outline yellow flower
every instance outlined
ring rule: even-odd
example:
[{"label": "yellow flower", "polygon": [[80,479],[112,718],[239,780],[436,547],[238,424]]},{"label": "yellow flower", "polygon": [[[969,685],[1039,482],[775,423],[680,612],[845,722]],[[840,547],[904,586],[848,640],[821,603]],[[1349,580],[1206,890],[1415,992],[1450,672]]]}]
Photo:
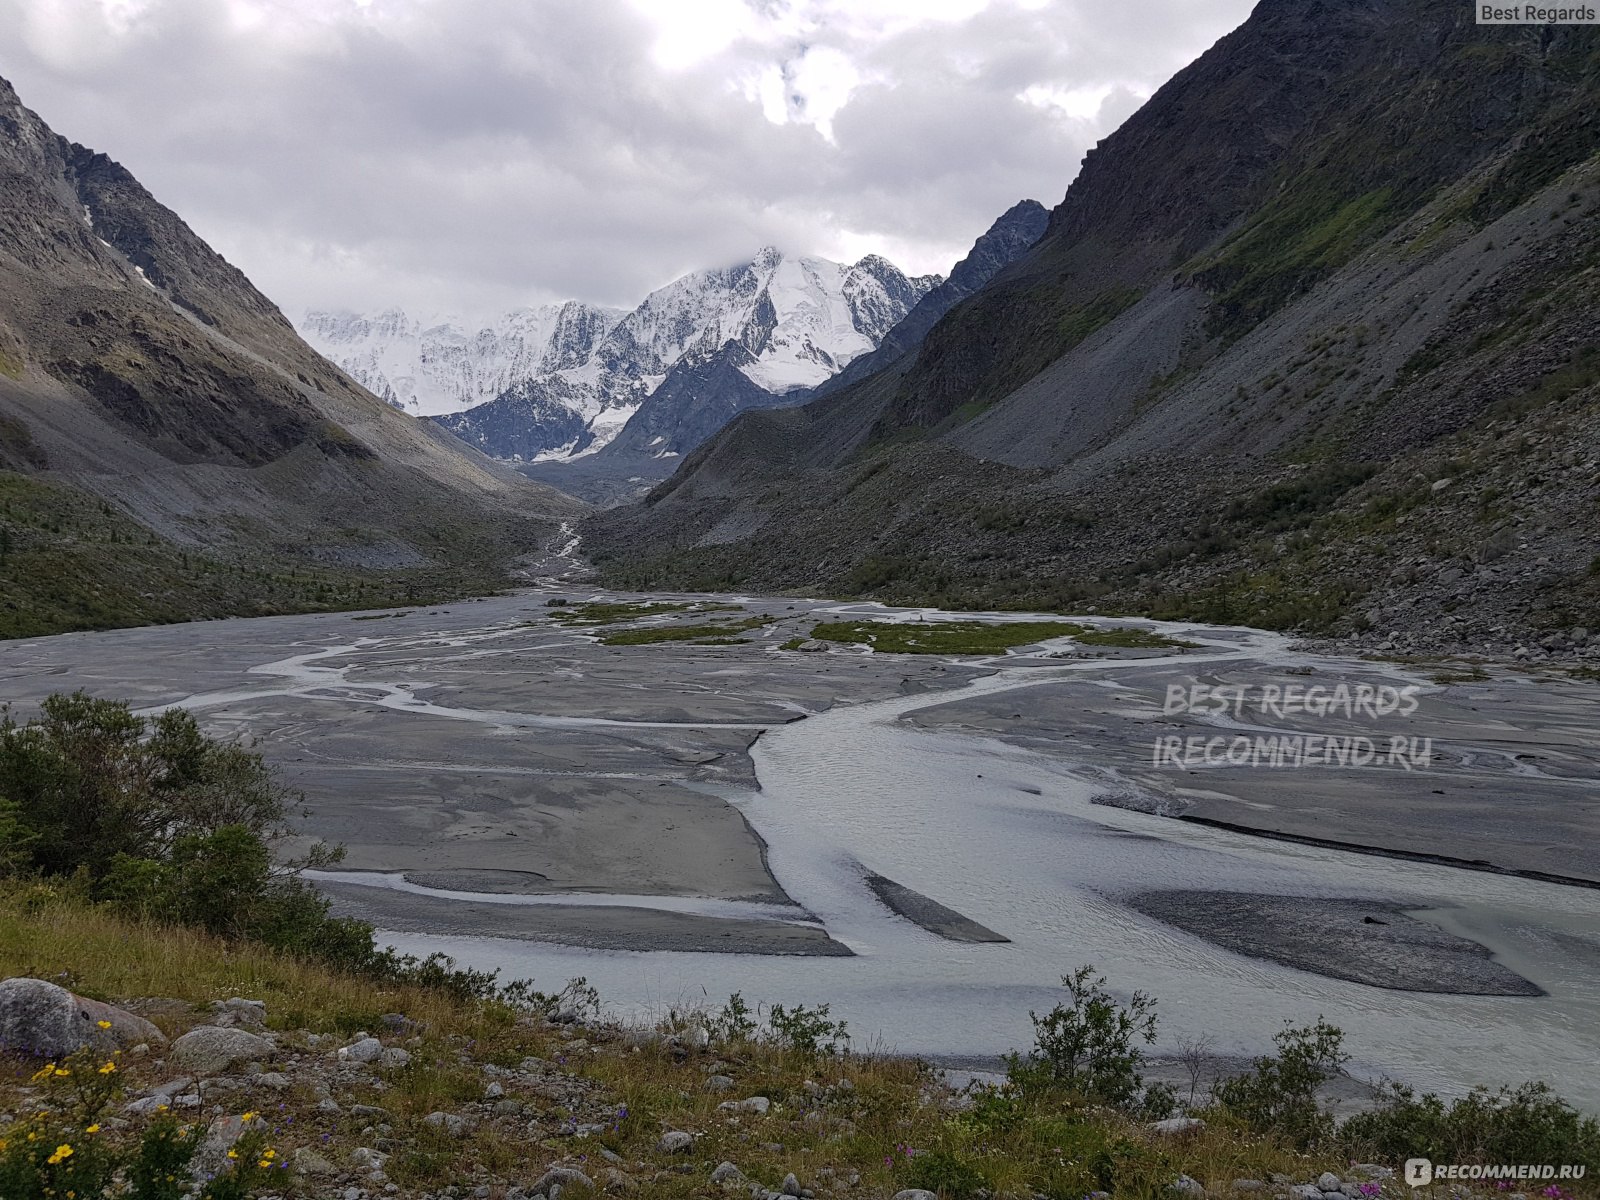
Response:
[{"label": "yellow flower", "polygon": [[169,1106],[164,1104],[157,1106],[155,1110],[158,1113],[163,1113],[169,1111]]},{"label": "yellow flower", "polygon": [[276,1157],[276,1150],[269,1148],[263,1152],[263,1157],[270,1160]]},{"label": "yellow flower", "polygon": [[97,1123],[96,1124],[92,1124],[86,1128],[85,1132],[89,1134],[93,1134],[97,1133],[101,1130],[101,1126]]},{"label": "yellow flower", "polygon": [[51,1077],[56,1068],[56,1064],[52,1062],[47,1064],[32,1076],[32,1081],[37,1082]]},{"label": "yellow flower", "polygon": [[106,1020],[102,1020],[96,1023],[101,1030],[110,1030],[112,1027],[112,1023]]},{"label": "yellow flower", "polygon": [[269,1168],[271,1164],[269,1160],[264,1158],[257,1162],[258,1168],[265,1169]]},{"label": "yellow flower", "polygon": [[236,1149],[229,1149],[226,1156],[231,1160],[237,1159],[238,1154]]},{"label": "yellow flower", "polygon": [[67,1077],[71,1075],[70,1069],[64,1068],[56,1068],[53,1073],[54,1077]]},{"label": "yellow flower", "polygon": [[70,1144],[63,1144],[58,1146],[55,1151],[46,1161],[51,1165],[57,1165],[72,1155],[74,1151]]},{"label": "yellow flower", "polygon": [[99,1074],[106,1075],[113,1073],[118,1069],[114,1062],[108,1061],[98,1071]]},{"label": "yellow flower", "polygon": [[257,1111],[252,1110],[242,1114],[241,1118],[241,1122],[248,1123],[260,1115]]}]

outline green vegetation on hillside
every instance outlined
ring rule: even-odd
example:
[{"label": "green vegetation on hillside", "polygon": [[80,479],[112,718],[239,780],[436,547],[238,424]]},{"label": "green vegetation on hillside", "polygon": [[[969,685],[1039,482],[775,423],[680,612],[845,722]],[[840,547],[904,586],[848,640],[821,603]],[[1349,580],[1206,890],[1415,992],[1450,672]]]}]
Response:
[{"label": "green vegetation on hillside", "polygon": [[[414,540],[436,554],[439,566],[383,571],[315,565],[286,546],[282,553],[203,551],[185,548],[156,535],[118,509],[83,492],[12,471],[0,470],[0,639],[211,618],[374,608],[491,593],[505,586],[505,577],[488,566],[495,558],[486,533],[468,528],[416,531]],[[351,549],[360,551],[367,535],[354,528],[344,533]],[[271,543],[270,531],[251,530],[263,545]],[[8,448],[6,427],[0,423],[0,452]]]}]

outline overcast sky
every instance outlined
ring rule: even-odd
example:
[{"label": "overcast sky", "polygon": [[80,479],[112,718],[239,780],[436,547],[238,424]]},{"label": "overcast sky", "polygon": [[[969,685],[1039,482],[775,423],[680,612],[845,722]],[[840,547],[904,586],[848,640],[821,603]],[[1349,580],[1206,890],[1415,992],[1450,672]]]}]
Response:
[{"label": "overcast sky", "polygon": [[368,310],[389,305],[473,315],[571,297],[623,307],[686,271],[740,261],[764,244],[848,261],[878,251],[911,272],[946,271],[997,215],[1024,196],[1057,204],[1087,148],[1114,128],[1171,75],[1248,16],[1249,0],[0,0],[0,71],[59,133],[116,157],[295,318],[308,306]]}]

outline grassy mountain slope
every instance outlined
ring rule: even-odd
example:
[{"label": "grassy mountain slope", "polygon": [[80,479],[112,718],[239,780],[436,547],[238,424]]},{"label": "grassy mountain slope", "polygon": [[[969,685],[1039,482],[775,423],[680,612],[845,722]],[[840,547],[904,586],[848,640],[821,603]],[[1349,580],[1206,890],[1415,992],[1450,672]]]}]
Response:
[{"label": "grassy mountain slope", "polygon": [[395,412],[360,389],[303,343],[275,307],[114,161],[59,138],[0,83],[0,635],[376,601],[491,585],[512,556],[536,548],[577,505],[465,451],[444,433]]},{"label": "grassy mountain slope", "polygon": [[1594,546],[1573,512],[1592,512],[1600,489],[1594,465],[1597,207],[1595,109],[1600,39],[1591,28],[1476,27],[1470,10],[1439,0],[1266,0],[1245,24],[1177,77],[1088,158],[1038,247],[934,328],[915,361],[793,414],[741,418],[640,506],[592,519],[589,543],[614,580],[805,588],[964,604],[1084,605],[1350,633],[1369,628],[1394,645],[1558,649],[1595,624]]}]

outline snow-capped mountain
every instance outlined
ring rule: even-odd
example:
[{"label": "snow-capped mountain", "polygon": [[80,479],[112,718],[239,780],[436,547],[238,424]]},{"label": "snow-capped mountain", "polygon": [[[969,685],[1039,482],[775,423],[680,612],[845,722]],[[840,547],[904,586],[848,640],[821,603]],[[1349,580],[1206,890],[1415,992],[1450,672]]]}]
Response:
[{"label": "snow-capped mountain", "polygon": [[652,293],[628,314],[577,304],[519,311],[472,335],[450,321],[421,322],[395,310],[371,317],[309,313],[301,329],[308,340],[378,395],[437,422],[489,454],[506,459],[567,459],[592,453],[607,444],[674,370],[705,364],[732,351],[753,392],[775,396],[815,387],[873,348],[941,279],[937,275],[911,278],[875,254],[852,265],[784,254],[767,247],[746,264],[687,275]]},{"label": "snow-capped mountain", "polygon": [[509,312],[487,327],[473,330],[458,318],[447,316],[413,317],[396,308],[371,316],[347,313],[309,312],[299,324],[299,332],[311,345],[380,398],[416,416],[457,412],[493,399],[526,380],[584,364],[625,312],[573,302]]}]

